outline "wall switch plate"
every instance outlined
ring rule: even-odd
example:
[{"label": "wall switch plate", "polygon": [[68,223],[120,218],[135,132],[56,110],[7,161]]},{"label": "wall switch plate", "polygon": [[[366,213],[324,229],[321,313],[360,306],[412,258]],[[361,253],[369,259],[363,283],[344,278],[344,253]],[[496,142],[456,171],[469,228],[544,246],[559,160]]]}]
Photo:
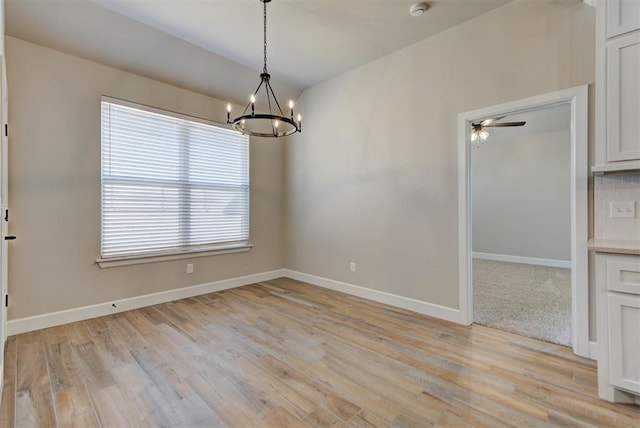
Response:
[{"label": "wall switch plate", "polygon": [[188,265],[187,263],[186,272],[188,274],[190,274],[194,272],[194,267],[193,263],[189,263]]},{"label": "wall switch plate", "polygon": [[612,201],[610,204],[610,218],[635,218],[635,201]]},{"label": "wall switch plate", "polygon": [[356,266],[355,262],[351,262],[350,265],[350,271],[352,272],[356,272]]}]

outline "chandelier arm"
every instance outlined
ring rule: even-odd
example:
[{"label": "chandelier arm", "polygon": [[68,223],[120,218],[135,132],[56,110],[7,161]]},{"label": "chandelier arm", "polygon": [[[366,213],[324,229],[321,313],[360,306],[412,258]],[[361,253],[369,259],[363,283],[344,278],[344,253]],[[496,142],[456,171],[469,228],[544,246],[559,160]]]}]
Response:
[{"label": "chandelier arm", "polygon": [[[256,95],[262,86],[264,82],[265,81],[261,80],[260,83],[256,89],[253,93],[255,95]],[[250,107],[251,107],[251,102],[249,102],[243,111],[242,115],[245,115]]]},{"label": "chandelier arm", "polygon": [[267,97],[267,101],[269,112],[269,114],[272,114],[272,110],[271,99],[269,91],[269,85],[268,81],[266,81],[267,83],[265,86],[265,90]]},{"label": "chandelier arm", "polygon": [[270,91],[273,96],[275,102],[277,106],[280,113],[280,115],[284,116],[284,112],[283,111],[271,86],[269,81],[267,81],[266,84],[267,90],[267,94]]}]

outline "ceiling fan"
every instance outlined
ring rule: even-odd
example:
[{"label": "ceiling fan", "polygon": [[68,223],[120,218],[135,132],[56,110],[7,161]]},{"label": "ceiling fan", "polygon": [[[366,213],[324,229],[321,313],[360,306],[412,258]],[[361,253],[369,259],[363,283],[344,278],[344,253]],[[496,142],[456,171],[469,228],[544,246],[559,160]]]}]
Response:
[{"label": "ceiling fan", "polygon": [[507,116],[500,116],[500,117],[485,119],[481,121],[472,123],[471,142],[476,142],[478,146],[485,141],[486,141],[489,136],[489,132],[484,128],[493,127],[518,127],[523,126],[527,123],[525,121],[507,122],[498,122]]}]

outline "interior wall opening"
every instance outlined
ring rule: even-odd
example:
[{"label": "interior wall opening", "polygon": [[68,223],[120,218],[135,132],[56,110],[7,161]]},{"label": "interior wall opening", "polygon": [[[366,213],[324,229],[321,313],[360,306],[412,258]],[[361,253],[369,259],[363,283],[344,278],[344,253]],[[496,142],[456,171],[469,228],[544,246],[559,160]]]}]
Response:
[{"label": "interior wall opening", "polygon": [[[491,118],[496,122],[517,122],[518,115],[563,105],[569,106],[570,116],[569,149],[570,153],[570,183],[568,200],[570,216],[569,231],[570,237],[571,301],[571,343],[574,354],[590,358],[589,326],[590,322],[588,269],[588,85],[574,87],[458,114],[458,162],[459,300],[461,323],[468,324],[474,323],[473,274],[473,252],[483,252],[473,248],[473,216],[472,161],[478,141],[474,134],[479,137],[481,147],[488,144],[497,127],[486,127],[487,135],[483,146],[480,132],[484,129],[475,125]],[[549,203],[535,196],[531,186],[541,186],[548,177],[552,161],[528,167],[534,172],[535,177],[512,187],[526,198],[517,203],[498,201],[490,208],[489,216],[496,216],[499,210],[507,211],[512,210],[509,219],[517,218],[529,211],[539,210]],[[503,228],[488,234],[489,237],[504,233],[515,235],[520,244],[533,245],[525,237],[507,228],[507,221],[503,220],[499,226]],[[526,168],[522,162],[501,160],[500,168],[510,168],[513,173],[519,173]],[[529,253],[537,254],[521,261],[549,257],[553,260],[563,261],[562,246],[557,246],[555,255],[544,256],[540,253]],[[543,243],[563,234],[556,228],[556,232],[549,230],[540,233]],[[549,216],[562,217],[552,209],[545,214],[538,214],[534,220],[539,222]],[[522,145],[521,150],[532,150],[534,146],[530,143]],[[491,250],[499,254],[507,249],[495,247]],[[521,233],[532,226],[520,226],[517,232]],[[507,183],[512,185],[515,179],[508,177]],[[557,165],[552,171],[561,171]],[[511,312],[517,311],[512,304]],[[525,301],[527,297],[521,296],[521,300]],[[505,194],[497,191],[498,196]]]},{"label": "interior wall opening", "polygon": [[472,122],[475,127],[472,136],[470,155],[470,188],[471,198],[473,322],[506,331],[566,346],[572,346],[571,243],[571,104],[563,103],[520,112],[506,113],[499,116]]}]

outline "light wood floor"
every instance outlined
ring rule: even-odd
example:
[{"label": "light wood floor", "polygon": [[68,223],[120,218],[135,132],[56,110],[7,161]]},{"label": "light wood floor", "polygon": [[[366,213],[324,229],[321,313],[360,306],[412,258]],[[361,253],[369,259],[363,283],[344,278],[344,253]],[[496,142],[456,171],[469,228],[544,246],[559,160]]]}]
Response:
[{"label": "light wood floor", "polygon": [[628,426],[640,426],[640,407],[609,404],[596,398],[596,363],[573,356],[569,349],[479,326],[460,326],[290,280],[281,279],[11,337],[6,352],[5,388],[0,409],[0,426],[69,426],[88,427],[187,426],[287,427],[312,426],[402,427],[449,426]]}]

